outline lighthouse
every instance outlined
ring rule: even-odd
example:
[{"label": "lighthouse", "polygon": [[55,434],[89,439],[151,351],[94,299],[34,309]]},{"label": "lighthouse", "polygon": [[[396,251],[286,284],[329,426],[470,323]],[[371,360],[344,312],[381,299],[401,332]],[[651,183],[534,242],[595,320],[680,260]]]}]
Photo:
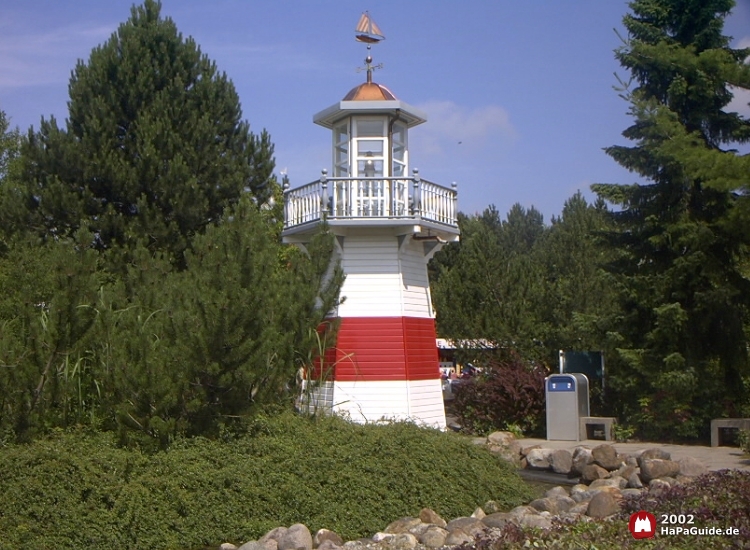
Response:
[{"label": "lighthouse", "polygon": [[337,241],[334,261],[340,261],[346,277],[340,293],[341,303],[331,315],[339,320],[336,341],[326,355],[325,379],[317,381],[308,396],[317,408],[344,415],[357,422],[375,422],[383,420],[407,420],[441,429],[446,425],[436,344],[435,315],[431,301],[426,263],[444,244],[458,240],[456,185],[444,186],[424,179],[418,170],[410,166],[408,136],[410,129],[427,121],[424,113],[397,98],[388,88],[373,81],[374,66],[369,46],[384,37],[365,13],[357,28],[357,39],[369,44],[365,62],[366,80],[346,93],[341,100],[314,115],[313,122],[331,131],[332,170],[323,170],[319,179],[295,189],[284,188],[284,242],[305,245],[325,222]]}]

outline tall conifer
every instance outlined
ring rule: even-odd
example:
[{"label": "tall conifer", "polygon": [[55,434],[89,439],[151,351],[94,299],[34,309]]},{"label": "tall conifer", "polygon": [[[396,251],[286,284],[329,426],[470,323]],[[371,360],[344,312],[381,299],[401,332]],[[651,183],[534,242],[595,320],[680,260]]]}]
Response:
[{"label": "tall conifer", "polygon": [[54,118],[42,121],[40,131],[31,134],[25,174],[30,184],[27,193],[36,209],[38,228],[48,235],[72,235],[81,226],[95,234],[99,248],[145,240],[152,249],[166,250],[179,256],[195,235],[220,218],[224,208],[237,202],[243,191],[250,191],[261,203],[270,195],[274,152],[267,132],[253,136],[242,116],[239,100],[233,84],[200,50],[192,38],[184,38],[171,19],[160,17],[161,4],[154,0],[145,0],[104,44],[93,50],[88,62],[79,61],[70,80],[69,116],[63,129]]},{"label": "tall conifer", "polygon": [[615,56],[631,74],[632,81],[622,91],[630,103],[634,123],[623,134],[634,146],[613,146],[605,149],[617,162],[650,182],[630,185],[594,185],[595,192],[618,208],[613,214],[616,227],[609,240],[622,254],[610,267],[617,277],[622,299],[622,313],[610,335],[617,348],[613,382],[625,407],[621,412],[640,427],[645,436],[694,436],[708,431],[707,419],[724,414],[739,414],[747,395],[742,378],[748,374],[748,342],[742,326],[748,319],[750,282],[738,269],[750,238],[750,230],[737,230],[734,213],[744,198],[740,179],[733,185],[718,185],[709,166],[698,167],[689,160],[705,154],[732,162],[746,162],[731,149],[750,138],[748,120],[726,108],[732,98],[732,86],[748,86],[750,69],[743,61],[750,51],[729,48],[730,39],[722,34],[723,21],[734,4],[729,0],[636,0],[630,4],[632,12],[623,19],[629,36]]}]

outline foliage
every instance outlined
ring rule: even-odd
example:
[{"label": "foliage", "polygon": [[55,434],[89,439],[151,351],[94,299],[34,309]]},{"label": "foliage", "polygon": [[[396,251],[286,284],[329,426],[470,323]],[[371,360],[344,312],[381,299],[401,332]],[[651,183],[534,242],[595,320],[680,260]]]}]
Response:
[{"label": "foliage", "polygon": [[621,303],[615,314],[599,319],[607,334],[612,395],[619,405],[618,415],[636,425],[642,438],[686,438],[707,435],[710,418],[736,415],[736,409],[745,405],[749,394],[742,380],[750,367],[746,327],[750,318],[750,281],[742,272],[750,242],[748,226],[742,215],[746,196],[747,158],[739,157],[733,147],[750,139],[750,121],[726,109],[732,97],[730,86],[747,88],[750,84],[750,67],[742,63],[750,51],[729,49],[729,39],[722,35],[723,20],[733,4],[727,0],[673,2],[669,0],[640,0],[631,3],[632,12],[623,19],[630,36],[615,54],[636,85],[623,84],[623,95],[630,103],[634,124],[622,134],[635,145],[608,147],[607,152],[620,164],[651,182],[647,184],[593,186],[595,192],[618,208],[612,214],[613,229],[605,239],[617,255],[607,266]]},{"label": "foliage", "polygon": [[0,303],[0,379],[5,390],[0,398],[0,428],[6,437],[28,439],[50,428],[83,424],[119,431],[123,444],[166,447],[179,434],[216,436],[223,430],[242,430],[245,422],[267,406],[286,404],[289,408],[297,392],[295,376],[315,341],[311,334],[334,305],[343,278],[340,269],[330,263],[334,238],[324,230],[307,247],[308,255],[284,253],[269,211],[257,209],[248,196],[226,211],[220,223],[196,238],[183,271],[174,270],[166,255],[153,255],[143,247],[135,248],[124,277],[114,277],[101,268],[101,254],[91,247],[92,237],[83,233],[77,241],[62,239],[37,246],[21,240],[0,261],[0,285],[5,291]]},{"label": "foliage", "polygon": [[[610,519],[586,522],[557,521],[551,530],[542,531],[523,528],[510,524],[494,534],[479,540],[475,547],[479,550],[503,550],[522,547],[572,549],[583,549],[615,550],[625,548],[709,549],[744,548],[750,534],[750,517],[747,512],[750,507],[750,472],[737,470],[723,470],[702,475],[690,483],[676,485],[656,498],[645,494],[639,498],[624,498],[621,512]],[[662,537],[658,531],[653,539],[634,539],[627,528],[630,514],[644,509],[656,515],[658,521],[662,514],[690,514],[695,516],[695,527],[737,527],[741,534],[734,536],[703,536],[689,535]]]},{"label": "foliage", "polygon": [[[508,509],[532,498],[526,487],[509,465],[457,435],[417,427],[407,423],[361,426],[331,416],[314,420],[287,414],[271,418],[259,417],[252,423],[250,435],[222,443],[199,438],[176,441],[170,450],[152,455],[116,447],[114,438],[107,434],[61,433],[29,445],[0,448],[0,529],[3,547],[78,548],[104,547],[141,548],[197,548],[229,541],[237,543],[256,539],[274,527],[300,522],[315,530],[326,527],[349,539],[372,535],[400,516],[415,516],[426,505],[446,517],[468,516],[478,504],[493,499]],[[446,483],[440,481],[457,467],[461,470]]]},{"label": "foliage", "polygon": [[487,433],[496,429],[506,430],[510,429],[519,430],[527,436],[538,435],[543,431],[545,404],[544,379],[548,373],[546,369],[516,357],[509,360],[491,363],[484,366],[482,373],[458,387],[454,403],[454,407],[462,426],[474,433]]},{"label": "foliage", "polygon": [[606,212],[601,202],[591,206],[579,192],[567,201],[560,217],[553,218],[550,226],[545,226],[538,211],[514,205],[503,221],[495,208],[490,206],[482,215],[458,217],[462,233],[460,243],[447,245],[430,263],[431,288],[437,314],[438,333],[459,342],[485,338],[506,350],[512,350],[524,357],[548,363],[556,361],[559,349],[585,351],[602,349],[603,331],[598,319],[612,307],[613,290],[601,268],[610,253],[597,239],[595,234],[606,227]]},{"label": "foliage", "polygon": [[260,204],[272,194],[273,147],[267,132],[255,137],[241,118],[239,99],[231,81],[199,49],[192,38],[183,38],[170,18],[161,18],[159,2],[146,0],[142,6],[133,6],[130,19],[121,25],[108,41],[93,50],[88,62],[79,61],[70,80],[69,116],[63,129],[54,118],[43,120],[38,132],[29,131],[29,143],[24,151],[25,201],[33,213],[30,229],[50,237],[73,236],[80,227],[92,232],[99,250],[123,244],[129,250],[144,240],[150,250],[168,251],[180,266],[184,249],[189,249],[193,237],[218,221],[226,207],[237,202],[243,192],[250,191]]}]

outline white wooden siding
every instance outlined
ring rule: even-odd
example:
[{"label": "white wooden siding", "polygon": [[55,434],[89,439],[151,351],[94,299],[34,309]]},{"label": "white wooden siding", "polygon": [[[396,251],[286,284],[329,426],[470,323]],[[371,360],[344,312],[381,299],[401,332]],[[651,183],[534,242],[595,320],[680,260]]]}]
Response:
[{"label": "white wooden siding", "polygon": [[446,425],[440,380],[429,380],[425,381],[378,381],[356,382],[334,382],[333,409],[335,413],[343,414],[355,422],[361,423],[376,422],[386,420],[407,420],[422,425],[444,429]]},{"label": "white wooden siding", "polygon": [[338,317],[392,317],[405,316],[427,318],[432,318],[433,314],[431,306],[426,264],[422,244],[414,241],[407,243],[399,252],[399,241],[397,237],[387,232],[369,232],[365,234],[347,235],[344,240],[342,260],[342,267],[347,276],[341,291],[344,302],[338,309]]}]

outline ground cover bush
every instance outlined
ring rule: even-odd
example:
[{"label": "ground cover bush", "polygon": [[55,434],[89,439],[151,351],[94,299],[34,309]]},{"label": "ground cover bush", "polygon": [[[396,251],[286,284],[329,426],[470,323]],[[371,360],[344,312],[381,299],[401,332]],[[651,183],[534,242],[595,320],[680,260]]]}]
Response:
[{"label": "ground cover bush", "polygon": [[483,366],[483,371],[476,377],[467,381],[458,387],[453,405],[462,426],[471,433],[484,434],[496,430],[507,430],[518,431],[527,436],[540,435],[544,426],[545,397],[544,390],[544,381],[548,370],[540,366],[523,360],[517,356],[503,361],[493,362]]},{"label": "ground cover bush", "polygon": [[177,440],[169,450],[152,454],[118,447],[113,434],[62,432],[27,445],[11,445],[0,448],[0,548],[77,548],[116,547],[133,549],[172,548],[189,549],[231,541],[236,543],[257,538],[273,527],[300,522],[313,529],[330,528],[349,539],[372,535],[400,516],[415,515],[426,506],[449,518],[470,514],[475,507],[492,498],[508,508],[529,501],[533,496],[510,466],[460,436],[403,423],[361,426],[335,418],[309,419],[285,414],[253,421],[248,435],[222,442],[198,438]]},{"label": "ground cover bush", "polygon": [[[552,530],[544,531],[508,526],[496,537],[484,539],[477,544],[476,550],[508,550],[521,547],[571,549],[621,550],[625,548],[642,549],[661,549],[708,550],[730,548],[750,548],[750,471],[724,470],[717,472],[710,472],[697,478],[691,483],[675,486],[656,497],[646,494],[640,497],[623,499],[622,512],[609,519],[586,523],[557,522]],[[628,521],[631,514],[643,509],[654,514],[659,522],[662,514],[694,515],[694,527],[735,527],[741,532],[734,536],[660,535],[658,526],[654,539],[635,540],[628,531]]]}]

